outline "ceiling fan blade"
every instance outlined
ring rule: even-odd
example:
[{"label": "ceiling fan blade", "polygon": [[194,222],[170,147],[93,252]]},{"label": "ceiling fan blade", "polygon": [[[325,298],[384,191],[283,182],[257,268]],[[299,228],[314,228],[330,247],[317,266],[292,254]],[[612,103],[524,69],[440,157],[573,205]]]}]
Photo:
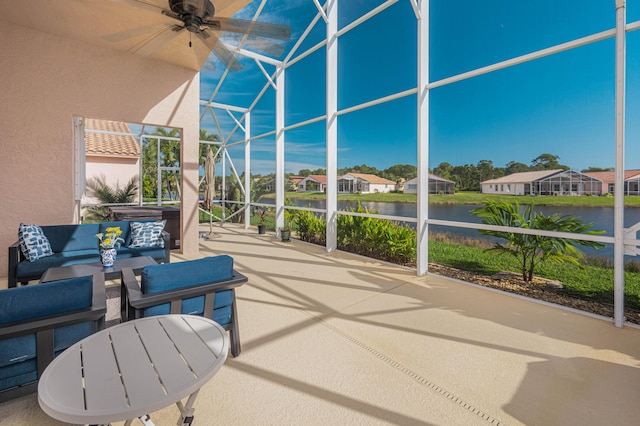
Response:
[{"label": "ceiling fan blade", "polygon": [[289,41],[291,36],[291,32],[288,26],[232,18],[219,17],[210,22],[203,23],[203,26],[208,26],[213,29],[216,30],[248,34],[263,37],[275,39],[283,41]]},{"label": "ceiling fan blade", "polygon": [[156,35],[149,39],[139,47],[132,49],[134,53],[141,56],[149,56],[178,36],[180,32],[185,27],[173,26],[169,26]]},{"label": "ceiling fan blade", "polygon": [[171,18],[182,22],[182,21],[179,15],[171,11],[166,9],[162,9],[161,12],[164,15]]},{"label": "ceiling fan blade", "polygon": [[232,72],[241,70],[242,66],[229,50],[221,43],[216,40],[216,44],[211,49],[212,53]]},{"label": "ceiling fan blade", "polygon": [[[257,37],[249,36],[243,44],[243,48],[270,56],[270,57],[277,58],[281,57],[285,50],[286,46],[282,42]],[[229,35],[225,36],[225,42],[229,46],[233,47],[239,45],[242,38],[242,35],[238,33],[234,33]]]},{"label": "ceiling fan blade", "polygon": [[251,39],[251,38],[246,41],[244,45],[251,50],[256,50],[271,57],[278,58],[282,56],[285,50],[285,45],[281,43],[263,39]]}]

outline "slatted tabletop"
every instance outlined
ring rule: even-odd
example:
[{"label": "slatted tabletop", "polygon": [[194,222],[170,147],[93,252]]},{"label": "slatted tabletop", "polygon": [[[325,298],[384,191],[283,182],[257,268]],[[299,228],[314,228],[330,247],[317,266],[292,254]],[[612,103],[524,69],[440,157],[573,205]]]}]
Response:
[{"label": "slatted tabletop", "polygon": [[68,423],[87,424],[104,424],[141,417],[175,403],[196,392],[219,370],[226,359],[228,350],[228,337],[224,329],[213,321],[202,317],[186,315],[166,315],[145,318],[127,322],[108,328],[90,336],[67,349],[50,364],[41,377],[38,387],[38,398],[41,408],[51,417]]}]

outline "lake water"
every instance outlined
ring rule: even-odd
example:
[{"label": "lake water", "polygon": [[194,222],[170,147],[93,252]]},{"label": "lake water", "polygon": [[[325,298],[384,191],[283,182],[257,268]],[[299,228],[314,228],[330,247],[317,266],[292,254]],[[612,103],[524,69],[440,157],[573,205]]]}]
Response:
[{"label": "lake water", "polygon": [[[555,206],[539,206],[535,210],[546,214],[575,215],[579,217],[585,222],[594,222],[593,230],[606,230],[604,235],[613,236],[614,216],[614,207],[577,207]],[[475,223],[481,223],[480,219],[471,213],[470,210],[481,206],[477,205],[443,205],[435,204],[429,206],[429,218],[436,219]],[[372,202],[361,202],[361,206],[384,215],[412,218],[417,218],[416,203],[394,203]],[[457,235],[473,238],[488,238],[483,236],[476,230],[445,226],[432,225],[429,230],[446,232]],[[625,213],[625,228],[640,222],[640,208],[626,208]],[[598,250],[586,247],[581,249],[585,254],[613,257],[613,246],[609,243],[606,247]],[[324,200],[292,200],[297,206],[325,209],[326,204]],[[338,210],[346,210],[357,207],[357,202],[338,201]]]}]

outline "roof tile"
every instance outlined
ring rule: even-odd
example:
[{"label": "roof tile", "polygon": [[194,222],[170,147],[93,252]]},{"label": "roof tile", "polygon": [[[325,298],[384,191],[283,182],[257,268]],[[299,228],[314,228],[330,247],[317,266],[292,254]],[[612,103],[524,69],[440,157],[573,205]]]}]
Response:
[{"label": "roof tile", "polygon": [[85,122],[85,132],[86,150],[87,154],[106,154],[115,155],[140,156],[140,147],[135,137],[128,135],[91,132],[91,130],[97,130],[103,132],[126,133],[130,134],[131,130],[128,123],[105,120],[87,118]]}]

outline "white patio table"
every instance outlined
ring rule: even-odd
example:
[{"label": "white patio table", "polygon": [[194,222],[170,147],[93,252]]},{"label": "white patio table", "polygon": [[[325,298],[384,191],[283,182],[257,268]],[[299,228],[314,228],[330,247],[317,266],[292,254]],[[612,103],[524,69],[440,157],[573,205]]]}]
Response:
[{"label": "white patio table", "polygon": [[[215,322],[199,316],[183,315],[165,315],[145,318],[127,322],[105,329],[86,338],[64,351],[47,367],[38,384],[38,400],[43,411],[57,420],[78,424],[105,424],[126,420],[126,426],[138,417],[146,426],[153,424],[148,414],[176,403],[181,413],[178,425],[190,425],[193,419],[194,411],[193,405],[199,390],[221,367],[227,357],[229,341],[226,331]],[[184,405],[181,400],[187,397],[187,401]]]}]

